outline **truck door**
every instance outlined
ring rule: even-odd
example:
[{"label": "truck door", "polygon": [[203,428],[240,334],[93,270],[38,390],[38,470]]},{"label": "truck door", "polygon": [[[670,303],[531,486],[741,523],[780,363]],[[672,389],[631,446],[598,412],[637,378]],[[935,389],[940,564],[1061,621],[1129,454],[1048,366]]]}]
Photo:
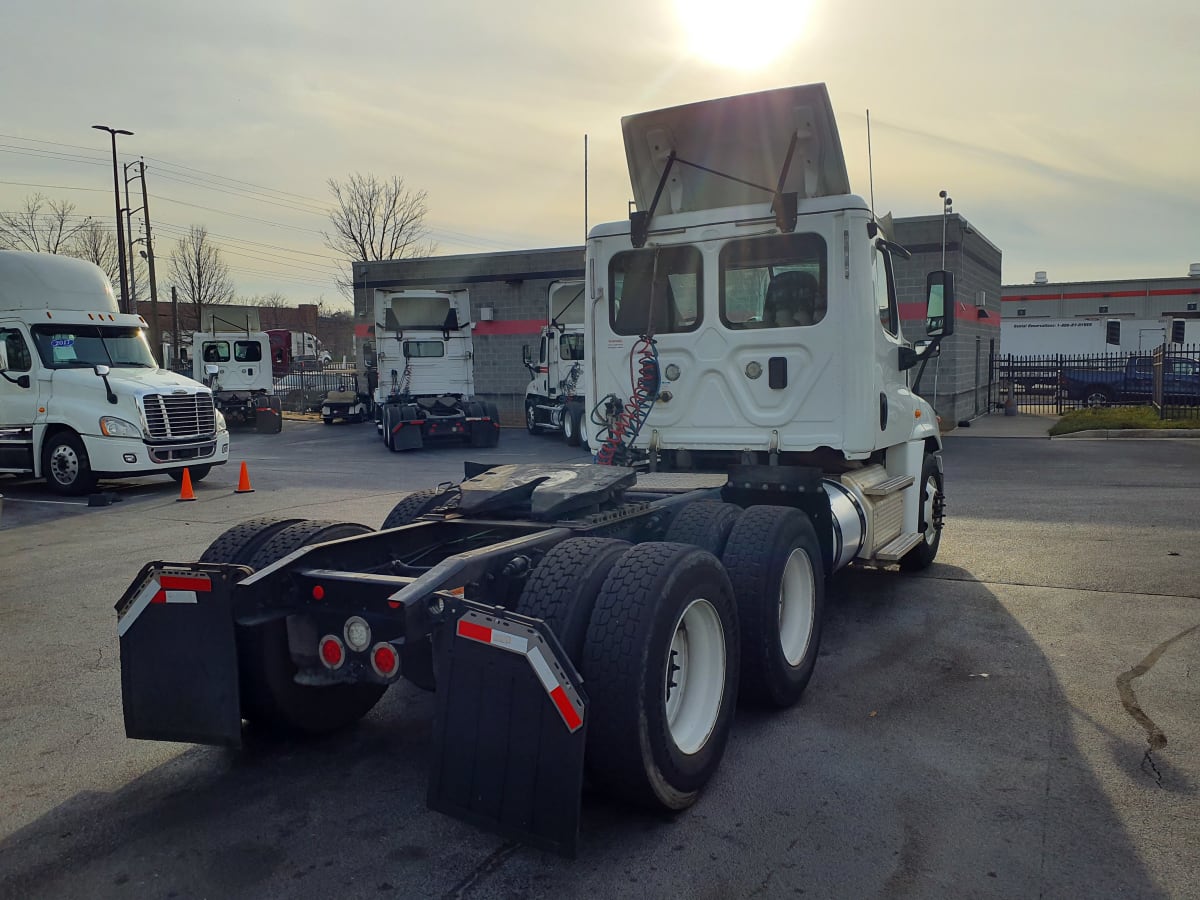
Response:
[{"label": "truck door", "polygon": [[891,256],[888,250],[874,242],[871,247],[872,277],[880,328],[877,333],[874,381],[875,389],[873,400],[878,401],[876,447],[888,447],[904,441],[912,432],[915,403],[908,386],[907,373],[900,372],[897,366],[899,348],[905,344],[900,332],[898,302]]},{"label": "truck door", "polygon": [[[15,325],[0,325],[0,341],[5,349],[8,367],[0,378],[0,472],[30,472],[34,471],[33,456],[33,427],[37,413],[40,384],[33,369],[33,360],[28,340]],[[23,374],[30,379],[29,387],[21,387],[16,383]]]}]

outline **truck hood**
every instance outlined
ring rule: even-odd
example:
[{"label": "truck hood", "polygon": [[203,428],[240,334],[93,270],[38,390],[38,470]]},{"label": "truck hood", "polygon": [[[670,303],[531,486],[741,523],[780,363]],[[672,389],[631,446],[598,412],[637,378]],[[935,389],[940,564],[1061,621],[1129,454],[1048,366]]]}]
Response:
[{"label": "truck hood", "polygon": [[638,210],[649,211],[670,152],[674,151],[679,159],[756,184],[759,188],[676,163],[659,202],[658,213],[694,211],[768,202],[779,181],[793,134],[799,138],[781,191],[805,198],[850,194],[849,182],[836,123],[825,84],[812,84],[712,100],[623,117],[622,123],[629,173]]},{"label": "truck hood", "polygon": [[[210,393],[209,389],[190,378],[162,369],[121,368],[110,368],[108,380],[115,394],[133,396],[157,393]],[[103,394],[103,380],[89,368],[55,370],[54,379],[58,385],[75,384],[85,388],[92,384]]]}]

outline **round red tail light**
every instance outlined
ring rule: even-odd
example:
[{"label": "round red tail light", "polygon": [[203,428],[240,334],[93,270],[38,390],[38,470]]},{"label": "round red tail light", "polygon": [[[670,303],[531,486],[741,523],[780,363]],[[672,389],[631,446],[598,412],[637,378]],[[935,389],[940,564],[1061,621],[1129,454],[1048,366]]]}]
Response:
[{"label": "round red tail light", "polygon": [[337,669],[345,662],[346,654],[342,642],[337,636],[327,635],[320,640],[319,647],[319,654],[322,662],[328,669]]},{"label": "round red tail light", "polygon": [[400,665],[399,655],[394,647],[388,643],[377,643],[372,650],[371,657],[372,667],[377,674],[385,678],[392,678],[398,673]]}]

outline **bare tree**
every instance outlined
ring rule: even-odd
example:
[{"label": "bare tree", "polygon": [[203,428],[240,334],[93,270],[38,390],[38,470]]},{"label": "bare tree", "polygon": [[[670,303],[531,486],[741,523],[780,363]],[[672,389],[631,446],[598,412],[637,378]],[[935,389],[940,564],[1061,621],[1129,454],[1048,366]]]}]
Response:
[{"label": "bare tree", "polygon": [[120,283],[118,253],[115,229],[108,228],[91,219],[86,225],[75,232],[62,252],[68,255],[87,260],[102,268],[108,276],[115,295],[120,296]]},{"label": "bare tree", "polygon": [[171,278],[179,293],[182,300],[196,304],[198,315],[204,306],[227,304],[234,299],[234,289],[227,265],[222,261],[219,249],[209,240],[206,228],[192,225],[187,236],[179,240],[170,258]]},{"label": "bare tree", "polygon": [[65,248],[76,234],[88,226],[93,220],[89,217],[83,217],[81,221],[73,224],[75,205],[68,202],[50,200],[38,192],[26,198],[24,208],[15,212],[0,212],[0,248],[53,253],[65,252]]},{"label": "bare tree", "polygon": [[328,183],[336,205],[328,212],[333,232],[322,232],[326,246],[347,259],[336,280],[339,287],[348,296],[352,296],[352,274],[348,263],[355,261],[398,259],[433,255],[437,246],[428,238],[426,192],[409,190],[401,177],[394,176],[389,180],[383,180],[372,174],[354,173],[344,183],[331,178]]},{"label": "bare tree", "polygon": [[275,291],[267,294],[246,296],[238,299],[238,304],[245,306],[274,309],[287,308],[295,306],[283,293]]}]

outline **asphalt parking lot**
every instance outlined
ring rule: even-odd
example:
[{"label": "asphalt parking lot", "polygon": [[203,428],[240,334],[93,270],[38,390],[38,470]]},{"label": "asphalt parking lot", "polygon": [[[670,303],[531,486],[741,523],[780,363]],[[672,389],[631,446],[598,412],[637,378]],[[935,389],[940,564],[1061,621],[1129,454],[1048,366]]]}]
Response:
[{"label": "asphalt parking lot", "polygon": [[[310,743],[253,744],[241,752],[124,739],[114,604],[144,561],[193,559],[230,524],[257,515],[281,513],[378,525],[405,492],[460,477],[463,460],[582,461],[587,457],[557,440],[507,428],[495,451],[452,447],[389,455],[370,427],[287,422],[282,435],[236,435],[231,463],[196,486],[196,502],[176,503],[178,487],[165,478],[108,486],[120,500],[103,507],[58,504],[39,486],[0,479],[0,760],[0,897],[634,896],[647,897],[1200,897],[1195,849],[1200,843],[1200,558],[1200,441],[1054,441],[963,432],[946,437],[948,522],[937,563],[921,576],[850,570],[832,579],[821,661],[802,704],[782,714],[740,711],[722,768],[696,806],[671,820],[649,816],[585,795],[580,858],[570,862],[493,836],[424,808],[432,708],[429,695],[400,684],[351,732]],[[254,493],[234,494],[240,461],[246,460]]]}]

